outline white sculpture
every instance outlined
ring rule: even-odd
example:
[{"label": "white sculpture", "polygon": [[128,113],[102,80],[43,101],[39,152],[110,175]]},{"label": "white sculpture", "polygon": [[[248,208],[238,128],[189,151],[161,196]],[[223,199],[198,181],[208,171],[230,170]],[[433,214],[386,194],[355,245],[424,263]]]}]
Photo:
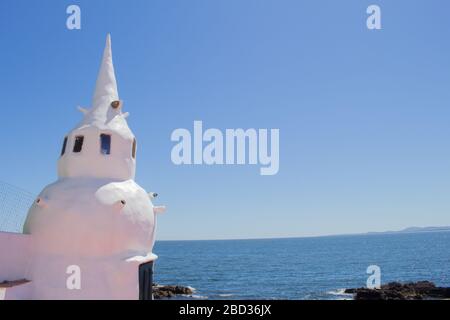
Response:
[{"label": "white sculpture", "polygon": [[[138,279],[139,265],[157,258],[152,252],[155,239],[155,214],[163,212],[165,208],[153,206],[151,200],[156,194],[148,193],[134,181],[136,162],[136,139],[125,121],[128,114],[122,112],[122,103],[119,99],[112,60],[110,35],[108,35],[91,108],[88,110],[80,108],[84,116],[80,124],[66,135],[58,165],[58,180],[44,189],[31,208],[24,226],[24,234],[30,234],[28,267],[26,278],[32,282],[27,285],[30,299],[135,299],[139,298]],[[79,288],[72,288],[67,284],[70,266],[79,266]]]}]

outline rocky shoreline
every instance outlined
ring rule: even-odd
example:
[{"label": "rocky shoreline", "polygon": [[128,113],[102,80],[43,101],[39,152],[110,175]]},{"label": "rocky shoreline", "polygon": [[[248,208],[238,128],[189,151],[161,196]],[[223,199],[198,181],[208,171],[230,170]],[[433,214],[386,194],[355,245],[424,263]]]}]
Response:
[{"label": "rocky shoreline", "polygon": [[382,286],[378,289],[358,288],[350,289],[346,289],[344,293],[353,294],[354,300],[435,300],[450,299],[450,287],[437,287],[433,282],[427,281],[420,281],[416,282],[403,283],[395,282],[391,282]]},{"label": "rocky shoreline", "polygon": [[[450,299],[450,287],[437,287],[433,282],[427,281],[419,281],[417,282],[411,282],[407,283],[393,282],[383,285],[379,289],[359,288],[355,288],[345,289],[344,294],[352,294],[354,300],[437,300]],[[153,296],[155,300],[174,298],[178,296],[191,297],[194,293],[195,289],[188,287],[177,285],[159,285],[154,283],[152,288],[153,290]]]},{"label": "rocky shoreline", "polygon": [[153,298],[156,300],[176,297],[177,296],[179,295],[190,296],[194,293],[194,289],[190,287],[186,287],[177,285],[159,285],[155,283],[154,282],[152,286]]}]

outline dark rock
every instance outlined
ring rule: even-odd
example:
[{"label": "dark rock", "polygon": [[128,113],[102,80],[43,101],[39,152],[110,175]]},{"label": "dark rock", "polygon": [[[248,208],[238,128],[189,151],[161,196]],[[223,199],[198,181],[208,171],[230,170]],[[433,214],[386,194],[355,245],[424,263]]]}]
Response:
[{"label": "dark rock", "polygon": [[5,280],[1,282],[0,283],[0,288],[5,288],[12,287],[24,284],[30,282],[29,280],[25,279],[19,279],[21,280],[9,281]]},{"label": "dark rock", "polygon": [[419,281],[417,282],[403,283],[393,282],[383,285],[378,289],[358,288],[346,289],[345,293],[353,294],[355,300],[411,300],[434,299],[446,299],[450,298],[450,288],[442,287],[436,287],[435,284],[429,281]]},{"label": "dark rock", "polygon": [[194,293],[192,289],[188,287],[186,287],[175,285],[165,285],[167,286],[159,285],[154,283],[152,287],[154,300],[155,299],[161,299],[174,297],[177,295],[191,295]]}]

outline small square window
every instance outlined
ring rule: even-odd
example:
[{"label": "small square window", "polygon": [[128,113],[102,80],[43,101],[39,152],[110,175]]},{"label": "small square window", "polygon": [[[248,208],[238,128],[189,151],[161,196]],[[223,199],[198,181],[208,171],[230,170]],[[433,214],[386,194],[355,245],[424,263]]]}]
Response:
[{"label": "small square window", "polygon": [[61,152],[61,156],[63,156],[65,153],[67,145],[68,137],[65,137],[64,140]]},{"label": "small square window", "polygon": [[132,155],[133,159],[136,158],[136,153],[137,143],[135,138],[133,141],[132,151]]},{"label": "small square window", "polygon": [[76,136],[74,145],[73,150],[74,153],[78,153],[81,152],[84,140],[84,136]]},{"label": "small square window", "polygon": [[110,154],[111,144],[111,135],[103,134],[100,135],[101,149],[101,154],[108,155]]}]

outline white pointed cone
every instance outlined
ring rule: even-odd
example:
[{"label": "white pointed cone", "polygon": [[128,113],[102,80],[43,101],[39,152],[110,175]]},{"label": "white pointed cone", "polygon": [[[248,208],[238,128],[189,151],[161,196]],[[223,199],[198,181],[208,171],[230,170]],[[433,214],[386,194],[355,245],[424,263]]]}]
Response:
[{"label": "white pointed cone", "polygon": [[108,107],[112,101],[119,100],[117,86],[114,69],[112,58],[111,41],[110,33],[108,34],[106,39],[106,43],[104,51],[101,65],[97,80],[94,94],[92,104],[92,109]]}]

